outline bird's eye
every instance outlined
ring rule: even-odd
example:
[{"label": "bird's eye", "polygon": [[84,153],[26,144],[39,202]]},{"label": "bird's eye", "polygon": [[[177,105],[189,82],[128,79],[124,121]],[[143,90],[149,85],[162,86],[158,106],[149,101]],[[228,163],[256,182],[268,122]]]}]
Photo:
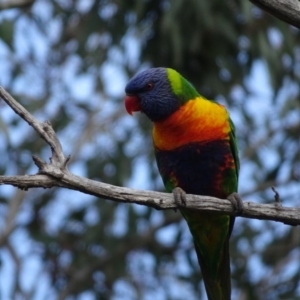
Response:
[{"label": "bird's eye", "polygon": [[154,85],[153,83],[149,83],[145,86],[145,90],[149,91],[149,90],[153,89]]}]

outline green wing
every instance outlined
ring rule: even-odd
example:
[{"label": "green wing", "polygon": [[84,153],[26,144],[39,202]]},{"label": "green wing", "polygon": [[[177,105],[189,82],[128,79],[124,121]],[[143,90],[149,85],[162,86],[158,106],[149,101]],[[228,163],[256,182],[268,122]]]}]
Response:
[{"label": "green wing", "polygon": [[238,150],[237,141],[235,133],[235,126],[232,120],[229,117],[229,121],[231,130],[229,134],[230,140],[230,145],[232,153],[235,162],[236,168],[236,172],[237,178],[238,180],[240,165],[240,163],[238,155]]}]

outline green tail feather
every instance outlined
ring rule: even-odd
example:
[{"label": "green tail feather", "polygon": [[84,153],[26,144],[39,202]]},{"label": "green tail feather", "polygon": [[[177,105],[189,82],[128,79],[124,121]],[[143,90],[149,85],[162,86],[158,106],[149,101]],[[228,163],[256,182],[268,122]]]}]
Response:
[{"label": "green tail feather", "polygon": [[198,259],[199,265],[200,265],[208,300],[231,300],[231,278],[230,267],[229,244],[229,236],[225,242],[222,253],[222,257],[220,263],[218,275],[215,279],[210,276],[210,272],[200,251],[196,243],[195,242],[195,247]]},{"label": "green tail feather", "polygon": [[231,300],[231,278],[230,267],[229,244],[229,240],[234,221],[234,218],[224,215],[217,215],[200,213],[199,211],[193,211],[185,209],[181,209],[181,212],[186,220],[190,230],[194,239],[195,247],[207,294],[209,300]]}]

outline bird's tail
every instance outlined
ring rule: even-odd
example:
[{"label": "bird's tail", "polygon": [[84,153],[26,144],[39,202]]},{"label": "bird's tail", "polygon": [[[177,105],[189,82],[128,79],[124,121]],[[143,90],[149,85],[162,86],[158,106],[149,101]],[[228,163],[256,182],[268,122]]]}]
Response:
[{"label": "bird's tail", "polygon": [[209,300],[231,300],[231,276],[230,267],[229,244],[229,236],[225,241],[222,253],[222,257],[220,261],[219,270],[217,276],[215,277],[210,276],[210,270],[207,265],[196,243],[195,242],[195,247],[198,259],[199,264],[201,268],[202,274],[203,279],[208,299]]},{"label": "bird's tail", "polygon": [[184,210],[182,209],[181,211],[188,224],[190,230],[193,236],[197,255],[208,298],[208,300],[231,300],[231,280],[230,267],[229,244],[229,239],[234,222],[234,218],[224,215],[217,215],[205,214],[198,211]]}]

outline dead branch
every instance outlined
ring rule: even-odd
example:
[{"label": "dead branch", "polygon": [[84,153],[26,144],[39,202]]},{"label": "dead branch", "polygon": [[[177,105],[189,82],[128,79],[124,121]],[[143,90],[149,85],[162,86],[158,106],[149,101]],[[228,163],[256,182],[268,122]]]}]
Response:
[{"label": "dead branch", "polygon": [[1,1],[0,4],[0,10],[10,9],[17,8],[26,8],[31,6],[35,1],[36,0],[9,0],[5,1]]},{"label": "dead branch", "polygon": [[256,5],[263,10],[273,15],[283,21],[298,28],[300,28],[300,1],[298,0],[251,0],[249,1]]},{"label": "dead branch", "polygon": [[[151,207],[158,209],[166,209],[177,208],[172,194],[163,193],[151,191],[144,191],[115,186],[105,183],[92,180],[72,174],[67,168],[69,157],[64,156],[61,145],[50,123],[37,121],[32,115],[0,86],[0,97],[22,118],[31,126],[35,129],[51,148],[52,156],[49,163],[47,163],[37,156],[32,157],[39,170],[36,175],[8,176],[0,176],[0,185],[6,184],[14,186],[24,190],[31,188],[41,188],[63,187],[99,197],[125,203],[134,203]],[[244,202],[243,217],[255,219],[271,220],[293,225],[300,225],[300,208],[293,208],[283,207],[275,204],[259,204],[251,202]],[[186,208],[215,213],[233,215],[238,215],[233,209],[231,203],[226,199],[221,199],[205,196],[191,195],[187,195],[187,199]]]}]

